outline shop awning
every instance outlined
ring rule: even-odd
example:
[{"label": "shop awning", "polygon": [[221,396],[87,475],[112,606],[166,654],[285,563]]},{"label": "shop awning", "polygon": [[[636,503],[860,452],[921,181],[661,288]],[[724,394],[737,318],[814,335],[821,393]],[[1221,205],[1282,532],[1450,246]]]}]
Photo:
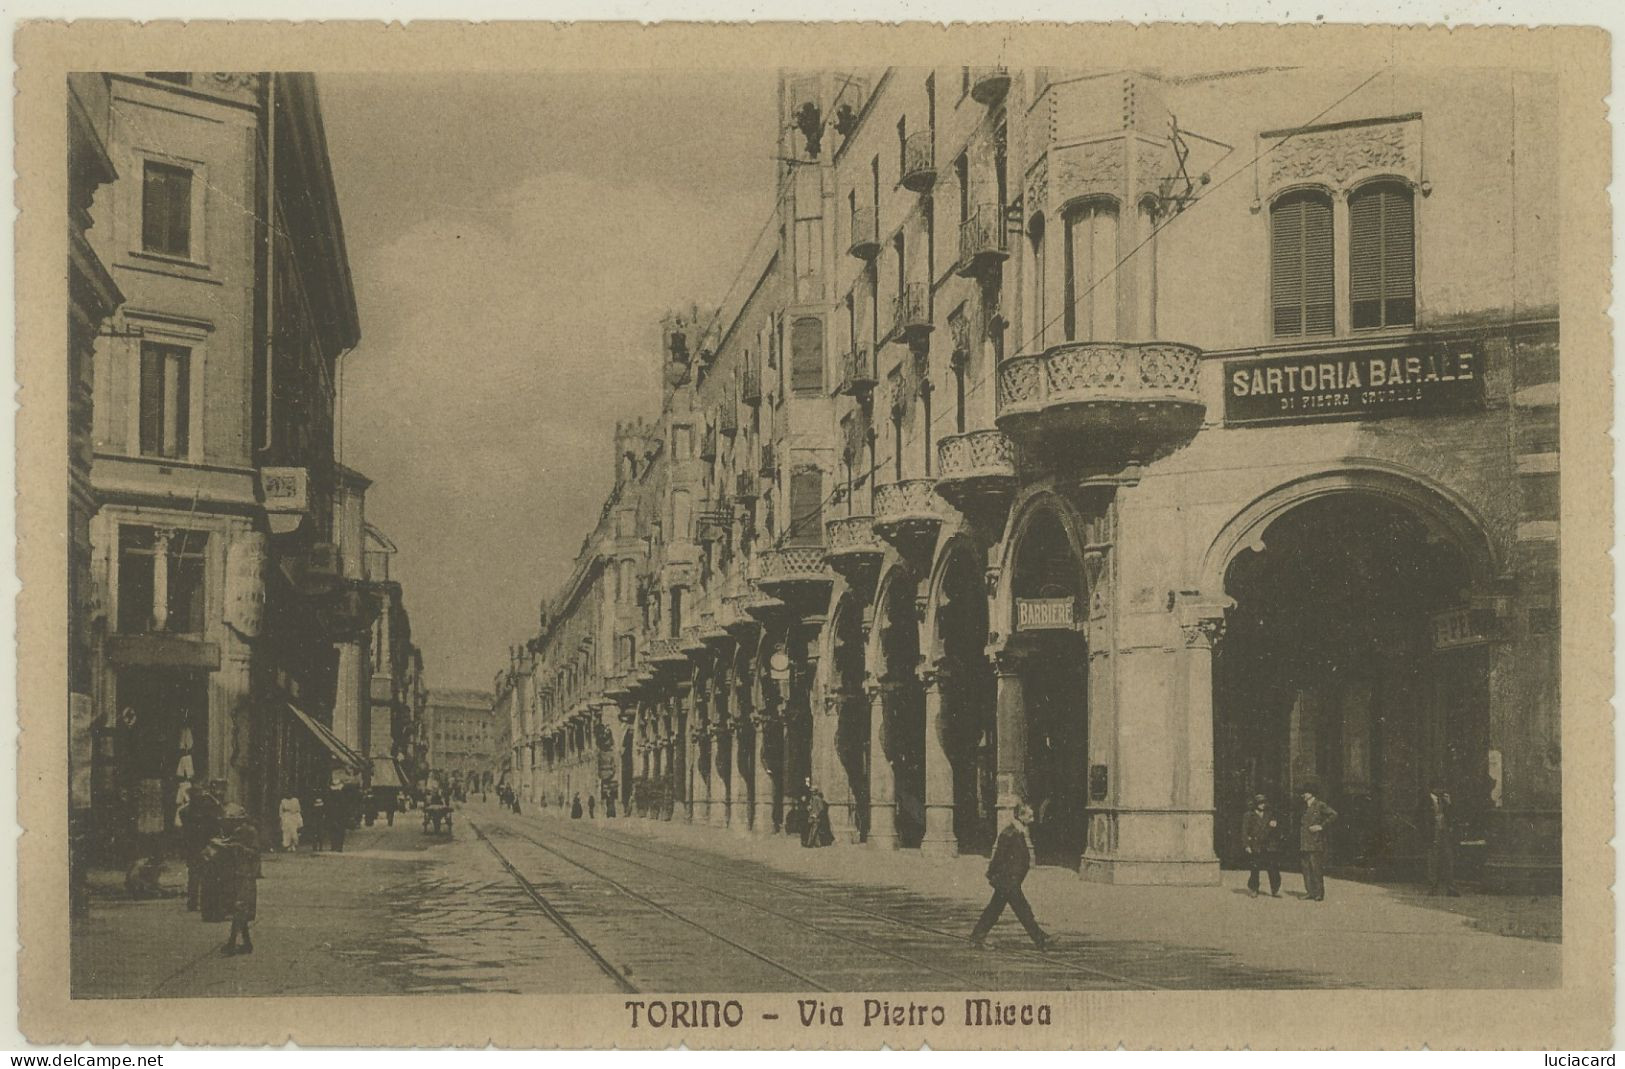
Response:
[{"label": "shop awning", "polygon": [[376,756],[371,759],[371,785],[376,788],[401,788],[406,780],[401,774],[399,766],[393,758],[389,757]]},{"label": "shop awning", "polygon": [[332,754],[352,772],[359,773],[368,769],[368,762],[364,757],[349,747],[332,732],[332,730],[289,702],[287,707],[295,716]]}]

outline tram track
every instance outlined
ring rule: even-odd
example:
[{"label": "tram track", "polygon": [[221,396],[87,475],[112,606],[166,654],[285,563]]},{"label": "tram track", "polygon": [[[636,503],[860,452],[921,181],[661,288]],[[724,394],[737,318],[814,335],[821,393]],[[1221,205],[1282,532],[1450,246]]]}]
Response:
[{"label": "tram track", "polygon": [[[754,949],[703,923],[680,913],[571,856],[548,845],[535,837],[518,832],[508,826],[494,825],[502,834],[523,841],[577,868],[629,898],[639,902],[661,914],[732,948],[812,989],[827,992],[832,988],[785,963]],[[492,850],[508,871],[537,898],[541,897],[478,825],[469,820],[478,835]],[[607,971],[615,968],[582,939],[577,940]],[[549,916],[562,926],[569,923],[549,905]],[[617,982],[628,985],[627,991],[637,991],[615,970]],[[562,838],[579,846],[589,845]]]},{"label": "tram track", "polygon": [[[557,839],[577,847],[594,851],[646,870],[665,879],[674,880],[704,893],[780,919],[822,937],[846,943],[872,953],[893,959],[913,968],[938,975],[973,990],[985,987],[984,983],[974,978],[820,925],[813,924],[799,917],[705,883],[698,882],[673,872],[568,835],[557,835]],[[507,833],[546,849],[552,849],[533,836],[511,829],[504,829]]]},{"label": "tram track", "polygon": [[541,913],[577,945],[601,971],[611,978],[623,993],[638,993],[639,989],[564,917],[562,913],[513,865],[476,822],[469,819],[468,823],[478,838],[485,844],[505,870],[515,881]]},{"label": "tram track", "polygon": [[[857,905],[849,901],[815,893],[791,883],[772,880],[744,873],[733,873],[737,877],[777,891],[790,893],[897,925],[936,935],[957,943],[964,942],[965,936],[911,919]],[[1125,976],[1111,971],[1070,962],[1053,954],[1017,948],[1011,948],[998,951],[1070,972],[1109,980],[1132,987],[1150,990],[1165,990],[1162,985]],[[649,846],[641,837],[632,837],[612,831],[602,831],[620,845],[637,848],[666,859],[693,866],[702,864],[688,857]],[[594,849],[602,849],[561,834],[561,839]],[[691,886],[704,887],[689,880]]]}]

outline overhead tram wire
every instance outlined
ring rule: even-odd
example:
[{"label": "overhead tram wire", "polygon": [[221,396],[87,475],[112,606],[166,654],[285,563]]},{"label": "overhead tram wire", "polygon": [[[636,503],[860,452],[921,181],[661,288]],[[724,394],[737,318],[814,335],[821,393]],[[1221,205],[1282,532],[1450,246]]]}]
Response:
[{"label": "overhead tram wire", "polygon": [[[1185,217],[1203,201],[1242,174],[1247,172],[1266,156],[1315,124],[1369,85],[1390,68],[1384,67],[1377,70],[1307,120],[1291,128],[1286,135],[1277,139],[1254,155],[1249,161],[1237,167],[1189,204],[1185,210],[1169,217],[1085,290],[1074,298],[1072,309],[1080,307],[1084,299],[1178,220]],[[1067,309],[1063,308],[1061,312],[1038,327],[1034,334],[1020,341],[1012,348],[1019,353],[1034,336],[1040,336],[1066,317]],[[972,396],[998,373],[995,366],[985,371],[966,387],[965,396]],[[787,539],[801,532],[793,518],[791,525],[777,538],[771,548],[780,549]],[[837,487],[821,502],[818,514],[826,507],[839,501],[846,491],[846,487]],[[930,426],[933,431],[954,413],[945,409],[933,417]],[[854,486],[854,491],[874,477],[874,470],[860,476]],[[920,441],[920,432],[907,434],[904,445],[917,445]]]}]

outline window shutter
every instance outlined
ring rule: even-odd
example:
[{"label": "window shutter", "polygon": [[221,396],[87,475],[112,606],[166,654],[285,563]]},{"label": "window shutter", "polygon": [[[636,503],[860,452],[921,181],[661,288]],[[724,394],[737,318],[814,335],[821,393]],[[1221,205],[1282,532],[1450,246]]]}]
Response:
[{"label": "window shutter", "polygon": [[792,474],[790,488],[790,528],[787,534],[787,542],[792,545],[816,545],[822,543],[823,529],[822,510],[823,504],[822,471],[797,471]]},{"label": "window shutter", "polygon": [[1350,201],[1350,291],[1352,324],[1356,329],[1408,324],[1414,320],[1414,231],[1413,206],[1408,191],[1392,186],[1380,186],[1357,193]]},{"label": "window shutter", "polygon": [[1334,279],[1331,201],[1322,194],[1304,194],[1281,200],[1271,212],[1271,296],[1273,329],[1276,335],[1321,334],[1333,331]]},{"label": "window shutter", "polygon": [[794,391],[822,391],[824,382],[822,322],[814,318],[803,318],[795,321],[792,328],[791,341],[791,386]]},{"label": "window shutter", "polygon": [[163,400],[165,354],[162,346],[143,342],[140,355],[139,451],[142,455],[155,456],[162,452],[164,423]]},{"label": "window shutter", "polygon": [[1302,201],[1276,204],[1271,213],[1271,293],[1273,330],[1276,335],[1294,335],[1302,332],[1302,313],[1300,301],[1302,289]]}]

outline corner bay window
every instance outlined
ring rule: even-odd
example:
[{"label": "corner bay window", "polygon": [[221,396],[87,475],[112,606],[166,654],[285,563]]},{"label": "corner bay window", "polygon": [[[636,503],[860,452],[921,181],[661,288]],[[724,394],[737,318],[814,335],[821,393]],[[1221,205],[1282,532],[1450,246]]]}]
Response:
[{"label": "corner bay window", "polygon": [[142,195],[142,246],[145,251],[179,257],[188,257],[191,253],[192,194],[193,174],[188,168],[149,160],[144,163]]},{"label": "corner bay window", "polygon": [[1286,195],[1275,202],[1270,211],[1270,238],[1272,330],[1276,336],[1328,334],[1334,330],[1333,231],[1331,198],[1322,192],[1308,191]]},{"label": "corner bay window", "polygon": [[1361,188],[1349,197],[1350,275],[1351,326],[1356,329],[1414,324],[1415,311],[1413,202],[1409,190],[1392,183],[1381,183]]},{"label": "corner bay window", "polygon": [[139,443],[141,455],[179,459],[187,458],[189,450],[191,350],[181,346],[142,342],[140,354]]},{"label": "corner bay window", "polygon": [[124,633],[163,631],[185,634],[202,632],[204,623],[205,559],[208,533],[137,526],[119,527],[119,580],[118,627]]},{"label": "corner bay window", "polygon": [[1118,335],[1117,310],[1118,209],[1114,203],[1107,201],[1091,201],[1069,210],[1065,213],[1066,245],[1064,252],[1064,291],[1063,328],[1066,341],[1114,340]]}]

